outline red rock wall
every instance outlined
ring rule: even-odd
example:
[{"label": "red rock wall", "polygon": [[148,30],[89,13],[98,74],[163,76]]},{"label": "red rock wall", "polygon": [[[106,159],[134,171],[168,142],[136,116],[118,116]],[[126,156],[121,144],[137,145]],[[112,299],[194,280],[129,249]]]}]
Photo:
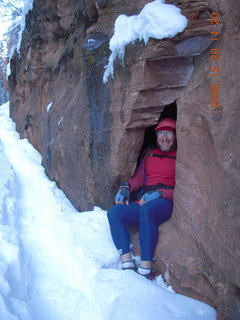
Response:
[{"label": "red rock wall", "polygon": [[[239,26],[240,6],[232,1],[193,0],[167,1],[178,5],[189,19],[188,28],[174,38],[160,41],[151,39],[146,48],[141,41],[127,46],[124,69],[117,60],[115,67],[115,79],[103,85],[102,76],[109,56],[108,41],[112,35],[115,18],[121,13],[129,15],[138,13],[148,1],[133,2],[121,1],[90,1],[84,2],[73,0],[35,0],[34,9],[28,16],[27,27],[22,44],[20,58],[16,53],[11,63],[12,74],[10,78],[11,98],[11,114],[22,137],[28,137],[43,156],[43,163],[50,178],[56,181],[79,210],[89,210],[95,204],[107,209],[113,202],[113,196],[119,184],[132,174],[143,142],[145,128],[157,123],[163,107],[177,101],[178,134],[177,183],[174,200],[175,205],[173,218],[160,228],[156,267],[161,272],[176,291],[210,303],[218,310],[219,319],[239,320],[239,241],[239,170],[239,132],[238,128],[239,106],[237,93],[239,80],[238,70]],[[209,57],[212,48],[220,50],[219,71],[219,88],[222,107],[217,110],[210,108],[210,86],[214,77],[209,76],[213,61]],[[211,12],[219,12],[221,23],[217,27],[221,35],[218,40],[212,41],[209,34],[213,29],[209,18]],[[135,248],[137,243],[135,234]]]},{"label": "red rock wall", "polygon": [[[238,319],[240,315],[240,294],[239,287],[240,283],[239,252],[240,245],[239,192],[240,188],[239,171],[239,163],[240,147],[239,142],[240,132],[238,128],[240,113],[238,97],[238,86],[240,79],[236,71],[240,66],[239,60],[237,58],[240,38],[237,26],[240,15],[240,5],[231,0],[226,3],[222,1],[217,9],[224,22],[224,30],[218,41],[213,41],[210,49],[195,61],[196,67],[191,79],[186,87],[182,91],[178,100],[178,135],[179,143],[184,146],[179,149],[177,173],[178,186],[176,190],[176,200],[175,207],[178,214],[174,215],[173,223],[186,233],[186,239],[193,240],[197,258],[195,274],[200,274],[203,279],[207,279],[208,283],[216,297],[214,302],[218,308],[227,319]],[[216,88],[215,84],[219,84],[220,107],[209,108],[209,103],[217,98],[210,89],[211,85]],[[211,54],[218,51],[217,59],[211,59]],[[214,78],[211,73],[218,74]],[[199,285],[199,293],[203,292]],[[203,285],[205,288],[206,280]]]}]

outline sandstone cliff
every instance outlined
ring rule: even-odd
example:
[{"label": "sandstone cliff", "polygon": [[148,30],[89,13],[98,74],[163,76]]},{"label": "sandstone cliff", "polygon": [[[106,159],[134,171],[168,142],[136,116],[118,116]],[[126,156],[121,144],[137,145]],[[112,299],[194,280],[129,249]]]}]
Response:
[{"label": "sandstone cliff", "polygon": [[[207,302],[216,308],[220,319],[238,320],[240,316],[240,284],[239,263],[240,249],[239,221],[239,157],[240,153],[238,124],[240,114],[238,96],[240,78],[238,72],[239,66],[238,51],[240,43],[239,34],[240,5],[231,0],[171,0],[165,2],[177,4],[189,21],[188,26],[184,32],[173,38],[159,41],[152,39],[146,47],[141,41],[127,46],[124,69],[117,61],[115,65],[115,79],[103,85],[102,78],[109,54],[108,42],[113,33],[114,21],[119,14],[138,14],[148,1],[102,0],[81,1],[71,0],[35,0],[33,10],[29,13],[21,47],[20,57],[16,52],[11,62],[10,92],[11,114],[22,137],[27,137],[43,156],[43,163],[50,178],[56,181],[79,210],[91,209],[94,203],[106,209],[112,205],[113,196],[120,182],[124,181],[134,172],[135,164],[144,141],[145,129],[156,124],[162,111],[175,105],[177,110],[178,129],[177,184],[174,197],[175,206],[173,218],[160,228],[160,236],[157,252],[156,268],[161,272],[176,291]],[[220,25],[211,24],[210,15],[214,12],[218,13]],[[219,33],[218,40],[212,40],[210,33],[218,27]],[[222,104],[209,106],[219,97]],[[220,56],[218,61],[210,55]],[[214,70],[219,76],[211,76]]]}]

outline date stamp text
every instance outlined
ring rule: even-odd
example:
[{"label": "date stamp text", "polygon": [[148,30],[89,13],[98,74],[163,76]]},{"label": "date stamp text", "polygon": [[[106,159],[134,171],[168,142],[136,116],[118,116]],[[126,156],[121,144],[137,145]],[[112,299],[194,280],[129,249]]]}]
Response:
[{"label": "date stamp text", "polygon": [[[218,109],[218,110],[222,109],[222,106],[220,102],[220,84],[221,66],[220,68],[221,57],[220,50],[217,48],[213,47],[210,51],[210,59],[211,63],[210,67],[209,74],[211,78],[210,87],[210,105],[211,109]],[[210,32],[211,36],[212,36],[211,40],[216,43],[219,39],[219,37],[218,39],[220,33],[217,29],[217,28],[220,23],[220,14],[215,12],[210,15],[211,20],[210,21],[210,22],[213,27],[213,31]]]}]

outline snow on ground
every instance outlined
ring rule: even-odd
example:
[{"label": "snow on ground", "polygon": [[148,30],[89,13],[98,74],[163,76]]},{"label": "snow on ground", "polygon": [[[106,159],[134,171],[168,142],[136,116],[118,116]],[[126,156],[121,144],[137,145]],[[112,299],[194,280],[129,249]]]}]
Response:
[{"label": "snow on ground", "polygon": [[119,58],[122,62],[125,54],[125,46],[136,40],[144,40],[145,45],[147,44],[150,38],[160,39],[173,37],[178,33],[183,31],[187,25],[187,18],[181,14],[181,10],[173,4],[165,4],[163,0],[155,0],[145,5],[139,15],[127,16],[123,14],[119,15],[115,22],[114,33],[110,40],[109,47],[112,52],[108,60],[108,64],[104,73],[103,80],[105,84],[110,76],[114,79],[114,69],[113,65],[116,58]]},{"label": "snow on ground", "polygon": [[0,107],[0,161],[1,165],[0,178],[0,238],[1,242],[0,251],[0,320],[139,320],[216,320],[215,310],[203,303],[175,293],[163,282],[161,277],[152,282],[137,274],[132,271],[122,271],[119,266],[119,258],[112,242],[107,221],[106,212],[97,207],[89,212],[77,212],[61,191],[45,176],[39,153],[32,147],[26,139],[20,140],[14,124],[9,117],[8,103]]}]

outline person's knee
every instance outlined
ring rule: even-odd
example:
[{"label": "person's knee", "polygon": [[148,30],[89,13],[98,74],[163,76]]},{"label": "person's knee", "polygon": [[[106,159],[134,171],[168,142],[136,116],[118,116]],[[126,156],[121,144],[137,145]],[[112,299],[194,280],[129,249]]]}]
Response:
[{"label": "person's knee", "polygon": [[140,209],[140,218],[141,222],[150,223],[154,221],[155,221],[156,217],[159,213],[161,210],[161,205],[159,199],[154,199],[156,200],[152,200],[144,204]]},{"label": "person's knee", "polygon": [[116,207],[113,207],[109,209],[107,213],[108,220],[112,220],[113,217],[115,213],[115,212],[114,208]]},{"label": "person's knee", "polygon": [[148,207],[145,203],[145,205],[141,206],[139,213],[140,217],[140,220],[144,221],[148,221],[151,218],[149,210],[149,205]]},{"label": "person's knee", "polygon": [[116,220],[118,220],[121,216],[121,210],[120,205],[116,205],[114,206],[108,210],[107,215],[109,222]]}]

